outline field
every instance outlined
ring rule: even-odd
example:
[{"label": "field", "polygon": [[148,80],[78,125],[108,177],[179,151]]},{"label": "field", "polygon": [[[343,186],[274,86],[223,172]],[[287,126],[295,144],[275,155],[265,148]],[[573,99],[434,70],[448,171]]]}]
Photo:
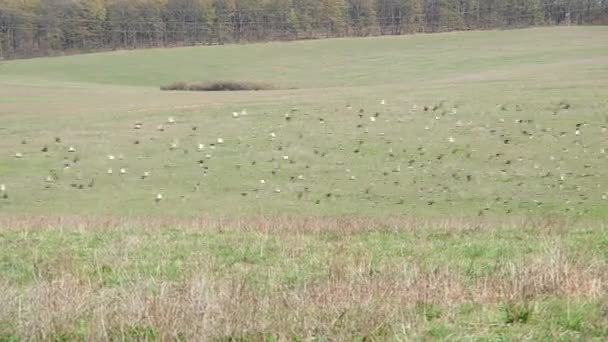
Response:
[{"label": "field", "polygon": [[[412,340],[605,340],[608,336],[608,169],[608,27],[566,27],[517,30],[126,51],[0,62],[0,281],[0,340]],[[159,87],[176,82],[204,82],[212,79],[270,83],[276,90],[233,92],[162,92]]]}]

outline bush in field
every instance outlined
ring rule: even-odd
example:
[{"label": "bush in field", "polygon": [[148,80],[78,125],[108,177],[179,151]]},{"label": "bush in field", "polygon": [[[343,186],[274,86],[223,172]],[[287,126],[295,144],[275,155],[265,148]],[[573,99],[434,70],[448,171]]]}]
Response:
[{"label": "bush in field", "polygon": [[271,85],[259,82],[243,81],[219,80],[221,81],[212,81],[188,83],[189,82],[176,82],[165,86],[161,86],[160,90],[171,91],[250,91],[269,90],[274,89]]}]

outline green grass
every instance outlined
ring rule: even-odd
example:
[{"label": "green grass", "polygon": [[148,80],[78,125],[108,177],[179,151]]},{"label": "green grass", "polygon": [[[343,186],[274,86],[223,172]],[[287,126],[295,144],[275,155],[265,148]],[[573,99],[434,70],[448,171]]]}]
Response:
[{"label": "green grass", "polygon": [[381,85],[431,81],[484,72],[511,72],[513,67],[537,66],[542,64],[569,63],[581,58],[589,59],[607,54],[604,39],[605,27],[577,27],[573,28],[558,28],[421,35],[359,39],[339,39],[285,43],[275,43],[122,51],[64,57],[54,57],[11,62],[3,66],[3,74],[46,81],[150,87],[157,88],[161,85],[177,81],[194,81],[224,79],[262,80],[305,88]]},{"label": "green grass", "polygon": [[[250,341],[297,340],[607,340],[608,241],[605,222],[608,217],[608,97],[608,29],[604,27],[565,27],[518,30],[127,51],[1,62],[0,67],[0,183],[7,187],[0,195],[0,341],[43,340],[235,340]],[[250,92],[162,92],[158,87],[174,82],[202,82],[220,79],[269,83],[278,90]]]},{"label": "green grass", "polygon": [[[9,199],[0,201],[0,210],[6,212],[200,215],[253,215],[261,213],[334,214],[498,215],[558,214],[606,217],[607,174],[605,170],[607,133],[602,131],[608,124],[606,94],[608,46],[603,27],[579,27],[336,40],[130,51],[4,62],[0,67],[2,129],[0,165],[2,172],[0,181],[8,187]],[[213,94],[163,93],[158,86],[175,81],[202,81],[210,79],[254,80],[300,88],[291,90]],[[178,122],[161,133],[155,129],[172,115]],[[208,146],[220,136],[226,142],[212,151]],[[64,158],[76,158],[80,160],[64,171]],[[52,184],[44,183],[52,169],[59,179]],[[231,114],[244,108],[249,113],[235,120]],[[157,206],[153,198],[161,191],[166,199]],[[107,154],[124,155],[124,160],[108,161]],[[208,145],[204,152],[196,152],[198,142]],[[136,121],[144,122],[141,131],[132,129]],[[578,123],[584,123],[579,137],[574,134]],[[139,179],[145,170],[152,173],[148,180]],[[130,173],[121,177],[116,172],[123,167]],[[169,145],[179,140],[179,147],[170,152]],[[198,161],[203,160],[208,170],[206,176]],[[68,146],[75,146],[76,153],[67,153]],[[25,154],[20,160],[13,157],[16,152]],[[291,113],[291,121],[285,121],[284,113]],[[368,119],[379,113],[376,123]],[[39,152],[46,144],[48,153]],[[86,187],[93,178],[95,186]],[[112,167],[114,175],[105,174]]]}]

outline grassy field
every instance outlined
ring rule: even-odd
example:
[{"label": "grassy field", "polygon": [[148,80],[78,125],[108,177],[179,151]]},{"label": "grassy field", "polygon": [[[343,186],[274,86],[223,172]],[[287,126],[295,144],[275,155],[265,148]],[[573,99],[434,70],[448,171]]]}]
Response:
[{"label": "grassy field", "polygon": [[[277,43],[127,51],[0,62],[0,234],[0,340],[231,340],[364,340],[583,340],[608,338],[608,245],[606,223],[608,216],[608,27],[570,27]],[[278,90],[250,92],[165,92],[159,87],[175,82],[202,82],[220,79],[267,83]]]},{"label": "grassy field", "polygon": [[[606,28],[543,29],[301,42],[132,51],[7,62],[1,64],[0,113],[1,183],[5,184],[9,198],[0,202],[2,212],[192,215],[247,215],[263,213],[336,214],[505,215],[536,213],[578,214],[605,217],[608,174],[605,170],[608,117]],[[299,89],[237,93],[187,93],[159,92],[159,87],[172,81],[235,79],[258,81]],[[159,192],[166,199],[158,206],[154,199]],[[231,113],[248,111],[235,120]],[[175,117],[176,124],[166,124],[168,117]],[[225,142],[211,150],[219,137]],[[140,130],[133,129],[137,121],[143,124]],[[156,129],[163,123],[167,128],[161,132]]]}]

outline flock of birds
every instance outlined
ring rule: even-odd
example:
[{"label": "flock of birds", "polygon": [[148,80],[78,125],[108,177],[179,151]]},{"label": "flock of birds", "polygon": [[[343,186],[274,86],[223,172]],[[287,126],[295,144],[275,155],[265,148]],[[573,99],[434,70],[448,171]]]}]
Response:
[{"label": "flock of birds", "polygon": [[[431,106],[410,105],[406,110],[388,110],[386,100],[381,100],[371,115],[350,105],[335,111],[343,113],[328,117],[294,108],[274,118],[274,125],[267,126],[268,115],[261,119],[265,125],[257,124],[245,109],[233,112],[226,120],[245,120],[247,125],[232,124],[235,128],[226,142],[222,136],[201,143],[198,127],[170,116],[154,130],[142,121],[133,122],[132,131],[145,131],[153,142],[164,139],[170,141],[164,153],[180,152],[183,163],[201,169],[199,177],[179,179],[191,183],[195,191],[206,187],[202,178],[210,176],[236,183],[225,187],[226,191],[237,188],[239,195],[263,200],[265,195],[291,193],[291,199],[317,204],[339,201],[367,201],[373,205],[438,206],[475,206],[478,216],[496,208],[507,214],[519,209],[530,211],[537,208],[558,209],[584,214],[597,205],[596,200],[608,200],[608,173],[605,168],[608,127],[601,123],[575,122],[570,129],[563,129],[563,122],[552,128],[548,120],[518,117],[526,114],[519,104],[510,109],[505,105],[497,105],[492,115],[480,116],[485,122],[476,124],[472,115],[461,115],[461,106],[443,101]],[[63,144],[61,137],[56,137],[54,143],[64,148],[62,166],[52,168],[44,178],[45,187],[49,189],[66,178],[61,173],[80,165],[79,146]],[[125,177],[131,175],[128,167],[115,163],[126,159],[123,154],[108,154],[105,172],[108,178],[115,174]],[[86,181],[71,182],[70,187],[79,190],[96,187],[95,180],[103,174],[98,170]],[[154,169],[136,171],[138,180],[146,181],[154,177]],[[570,110],[570,104],[563,102],[553,108],[553,115],[559,116]],[[0,199],[9,200],[9,184],[1,183]],[[152,200],[158,204],[167,199],[162,191],[153,191]],[[136,133],[132,140],[134,145],[152,144]],[[32,156],[17,150],[13,157],[18,161]],[[48,156],[50,150],[49,145],[43,145],[40,151]],[[187,137],[166,139],[177,132]],[[213,162],[224,157],[224,163]],[[586,133],[592,138],[582,139]],[[234,163],[233,170],[226,163]],[[252,178],[261,175],[257,182]]]}]

